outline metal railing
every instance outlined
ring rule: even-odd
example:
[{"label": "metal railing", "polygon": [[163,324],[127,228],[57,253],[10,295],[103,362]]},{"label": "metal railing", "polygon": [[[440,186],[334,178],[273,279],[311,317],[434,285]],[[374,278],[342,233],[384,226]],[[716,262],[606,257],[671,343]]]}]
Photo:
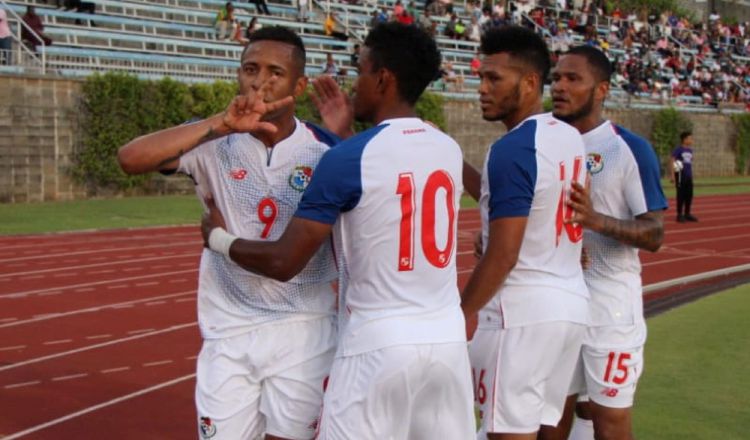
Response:
[{"label": "metal railing", "polygon": [[[16,24],[16,34],[11,33],[12,37],[15,41],[20,50],[16,51],[16,64],[21,65],[25,65],[25,59],[29,59],[33,60],[33,64],[38,64],[42,74],[46,74],[46,45],[42,37],[35,32],[16,12],[11,9],[5,0],[0,0],[0,5],[6,12],[9,23],[12,16]],[[22,34],[24,28],[39,44],[35,46],[41,49],[38,54],[27,47],[23,41]],[[6,54],[6,61],[9,59],[8,54]]]}]

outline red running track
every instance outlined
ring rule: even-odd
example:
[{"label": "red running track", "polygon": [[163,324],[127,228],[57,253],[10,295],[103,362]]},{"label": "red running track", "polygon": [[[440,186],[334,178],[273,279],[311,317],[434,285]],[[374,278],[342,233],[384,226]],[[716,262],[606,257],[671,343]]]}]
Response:
[{"label": "red running track", "polygon": [[[168,439],[197,438],[193,397],[195,359],[201,343],[196,323],[195,292],[201,242],[196,226],[25,236],[0,237],[0,409],[0,438],[49,439],[84,438],[134,439]],[[694,208],[700,223],[676,224],[672,212],[666,219],[666,243],[658,254],[642,253],[645,285],[698,273],[750,263],[750,195],[697,197]],[[477,210],[462,210],[459,222],[458,256],[460,284],[465,283],[473,267],[472,240],[480,225]]]}]

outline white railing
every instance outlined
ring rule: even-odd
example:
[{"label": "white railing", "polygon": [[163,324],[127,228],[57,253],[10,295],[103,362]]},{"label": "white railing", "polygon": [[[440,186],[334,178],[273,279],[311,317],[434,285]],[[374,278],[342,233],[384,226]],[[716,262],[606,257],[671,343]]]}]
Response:
[{"label": "white railing", "polygon": [[[16,63],[19,65],[25,65],[24,55],[26,55],[26,59],[30,59],[39,65],[42,74],[46,74],[46,46],[44,40],[32,29],[28,26],[18,14],[9,7],[5,0],[0,0],[0,5],[6,12],[9,23],[11,17],[15,18],[17,35],[11,35],[20,49],[16,52]],[[22,29],[26,29],[32,37],[40,43],[36,47],[41,49],[39,52],[39,56],[25,45],[22,38]]]}]

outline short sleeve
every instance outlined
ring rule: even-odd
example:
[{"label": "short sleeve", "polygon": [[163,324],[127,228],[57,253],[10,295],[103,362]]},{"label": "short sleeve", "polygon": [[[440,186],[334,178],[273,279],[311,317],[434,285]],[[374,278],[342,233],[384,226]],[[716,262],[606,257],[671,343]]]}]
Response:
[{"label": "short sleeve", "polygon": [[492,146],[487,163],[487,178],[489,193],[489,220],[506,217],[525,217],[529,215],[533,201],[537,175],[535,136],[536,121],[526,121],[522,126],[505,136]]},{"label": "short sleeve", "polygon": [[[633,168],[631,176],[634,181],[640,181],[641,185],[641,189],[637,185],[628,185],[626,192],[629,204],[631,203],[631,195],[628,193],[635,190],[642,190],[646,203],[646,211],[657,211],[667,209],[668,205],[661,186],[660,177],[660,167],[658,159],[654,150],[650,144],[644,139],[629,132],[617,126],[619,133],[630,149],[635,160],[635,165]],[[645,213],[632,209],[636,207],[631,205],[631,210],[636,216]],[[632,197],[635,198],[635,193]]]}]

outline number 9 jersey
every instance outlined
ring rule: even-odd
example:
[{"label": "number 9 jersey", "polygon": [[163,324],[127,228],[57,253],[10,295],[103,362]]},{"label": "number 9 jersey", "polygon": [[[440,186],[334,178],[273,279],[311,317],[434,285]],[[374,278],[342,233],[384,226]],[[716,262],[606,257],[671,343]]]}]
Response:
[{"label": "number 9 jersey", "polygon": [[400,118],[388,120],[341,143],[323,156],[310,186],[305,193],[295,216],[327,224],[333,224],[340,271],[339,300],[342,325],[337,356],[350,356],[397,345],[429,344],[466,341],[457,285],[456,260],[456,238],[459,203],[462,192],[462,150],[452,138],[417,118]]},{"label": "number 9 jersey", "polygon": [[[181,157],[178,172],[189,175],[195,182],[197,195],[201,199],[210,194],[223,214],[230,233],[249,240],[278,239],[291,219],[321,157],[339,138],[315,126],[295,119],[296,126],[291,135],[268,149],[260,140],[246,133],[234,134],[202,144]],[[335,296],[330,283],[338,277],[331,245],[327,244],[321,248],[300,274],[285,283],[248,272],[221,255],[208,249],[203,250],[200,267],[198,294],[198,316],[203,338],[222,338],[244,333],[259,325],[279,320],[299,320],[332,315],[335,311]]]}]

